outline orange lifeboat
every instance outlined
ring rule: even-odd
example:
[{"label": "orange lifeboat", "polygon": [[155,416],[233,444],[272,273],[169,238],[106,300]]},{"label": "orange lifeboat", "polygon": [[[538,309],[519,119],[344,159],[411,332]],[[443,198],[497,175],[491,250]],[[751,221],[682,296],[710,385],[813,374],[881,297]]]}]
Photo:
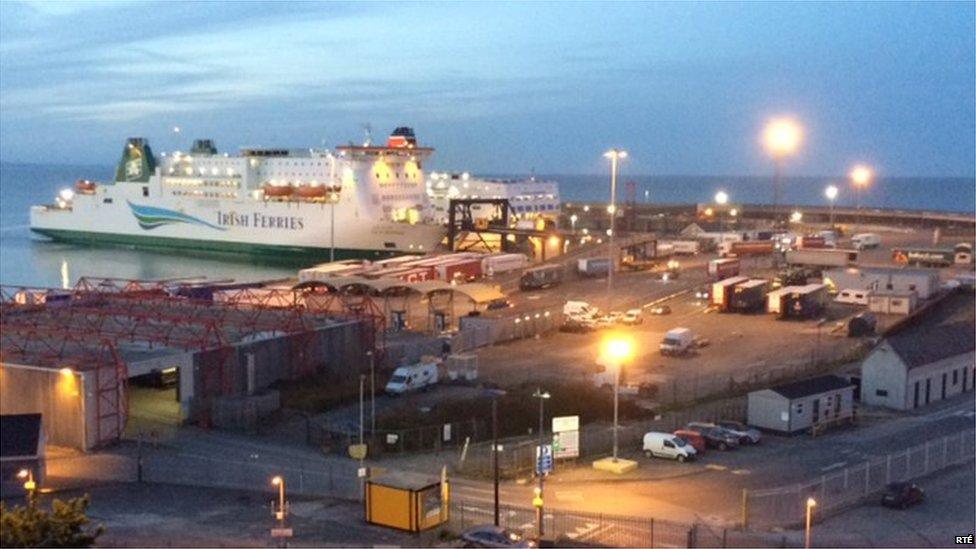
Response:
[{"label": "orange lifeboat", "polygon": [[94,194],[97,184],[89,180],[77,180],[75,184],[75,190],[80,193],[85,194]]},{"label": "orange lifeboat", "polygon": [[267,184],[263,186],[263,190],[266,197],[278,198],[291,196],[293,192],[293,187],[290,185],[273,185]]},{"label": "orange lifeboat", "polygon": [[302,185],[295,188],[295,195],[302,198],[321,198],[326,196],[328,191],[327,187],[320,185]]}]

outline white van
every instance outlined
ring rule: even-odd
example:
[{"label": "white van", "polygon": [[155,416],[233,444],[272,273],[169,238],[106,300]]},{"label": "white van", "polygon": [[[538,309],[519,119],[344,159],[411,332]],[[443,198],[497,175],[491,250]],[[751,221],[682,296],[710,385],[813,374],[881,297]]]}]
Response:
[{"label": "white van", "polygon": [[839,292],[834,300],[837,303],[863,305],[868,305],[869,302],[870,290],[848,289],[844,289]]},{"label": "white van", "polygon": [[696,451],[691,444],[680,437],[669,433],[659,432],[647,432],[643,438],[643,450],[647,457],[656,457],[674,459],[680,462],[688,460],[694,459],[696,455]]},{"label": "white van", "polygon": [[394,396],[422,389],[438,383],[438,366],[436,362],[423,362],[412,365],[397,367],[385,388],[386,393]]},{"label": "white van", "polygon": [[851,243],[854,249],[860,250],[879,247],[881,243],[881,239],[879,235],[872,233],[860,233],[852,236]]},{"label": "white van", "polygon": [[659,346],[660,352],[665,355],[680,355],[690,350],[694,341],[693,333],[687,328],[676,328],[668,331]]},{"label": "white van", "polygon": [[572,319],[577,320],[587,320],[594,319],[598,313],[598,309],[583,301],[567,301],[564,305],[563,314]]}]

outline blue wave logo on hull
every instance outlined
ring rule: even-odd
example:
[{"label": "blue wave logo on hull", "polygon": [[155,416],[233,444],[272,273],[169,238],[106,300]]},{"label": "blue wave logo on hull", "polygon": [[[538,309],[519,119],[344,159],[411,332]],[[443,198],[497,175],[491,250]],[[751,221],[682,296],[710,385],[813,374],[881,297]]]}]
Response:
[{"label": "blue wave logo on hull", "polygon": [[137,220],[140,227],[145,230],[151,230],[166,225],[177,223],[183,223],[199,225],[218,230],[227,231],[227,227],[222,227],[207,222],[201,219],[173,210],[149,206],[137,205],[127,201],[127,203]]}]

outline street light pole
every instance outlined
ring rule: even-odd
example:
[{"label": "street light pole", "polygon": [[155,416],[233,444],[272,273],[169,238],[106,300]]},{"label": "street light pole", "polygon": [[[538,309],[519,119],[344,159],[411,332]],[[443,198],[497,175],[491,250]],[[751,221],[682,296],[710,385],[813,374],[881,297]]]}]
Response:
[{"label": "street light pole", "polygon": [[538,478],[538,485],[536,489],[536,500],[534,501],[537,512],[537,529],[540,540],[544,533],[543,514],[544,473],[541,469],[544,443],[544,401],[550,397],[549,392],[544,392],[539,387],[533,396],[539,399],[540,404],[539,411],[539,448],[538,457],[536,461],[536,470]]},{"label": "street light pole", "polygon": [[812,513],[813,508],[816,506],[816,501],[811,497],[806,500],[806,509],[805,532],[805,541],[804,545],[805,549],[810,549],[811,545],[811,535]]},{"label": "street light pole", "polygon": [[331,239],[330,248],[330,262],[335,262],[335,206],[338,199],[337,193],[332,192],[330,199],[330,241]]},{"label": "street light pole", "polygon": [[287,508],[285,493],[285,479],[281,476],[274,476],[271,480],[271,485],[278,487],[278,504],[277,509],[274,514],[278,522],[280,532],[276,534],[272,532],[273,535],[279,536],[280,541],[278,546],[287,546],[287,541],[285,535]]},{"label": "street light pole", "polygon": [[371,415],[371,427],[370,431],[371,435],[371,439],[375,437],[376,425],[375,391],[375,359],[373,351],[367,351],[370,363],[370,393]]},{"label": "street light pole", "polygon": [[614,380],[614,399],[613,422],[613,429],[612,433],[613,437],[613,449],[612,460],[616,463],[618,459],[618,420],[619,398],[619,384],[621,364],[617,362],[616,366]]},{"label": "street light pole", "polygon": [[36,483],[33,476],[33,469],[29,468],[19,470],[17,477],[24,480],[23,486],[27,494],[28,507],[32,509],[36,506]]},{"label": "street light pole", "polygon": [[609,212],[610,213],[609,236],[608,242],[609,248],[609,263],[607,283],[607,313],[609,314],[612,304],[612,293],[613,275],[615,264],[614,260],[615,254],[614,245],[615,233],[616,201],[616,184],[619,159],[627,158],[627,152],[619,149],[612,149],[603,155],[611,160],[611,188]]},{"label": "street light pole", "polygon": [[498,437],[497,408],[498,401],[497,397],[492,399],[492,457],[494,493],[494,526],[500,526],[500,512],[499,475]]}]

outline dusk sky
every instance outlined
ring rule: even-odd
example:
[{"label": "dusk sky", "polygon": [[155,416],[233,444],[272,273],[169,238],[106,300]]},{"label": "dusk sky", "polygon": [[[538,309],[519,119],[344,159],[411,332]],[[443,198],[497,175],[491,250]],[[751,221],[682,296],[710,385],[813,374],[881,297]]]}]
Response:
[{"label": "dusk sky", "polygon": [[764,121],[776,115],[791,114],[805,126],[804,143],[788,169],[795,175],[841,175],[856,161],[870,162],[884,175],[974,176],[976,161],[976,3],[937,3],[396,3],[54,3],[1,1],[0,6],[0,160],[16,162],[113,164],[127,136],[146,136],[157,151],[186,149],[193,137],[212,137],[223,151],[248,146],[322,147],[363,139],[362,123],[370,123],[378,140],[399,124],[413,126],[421,142],[438,148],[431,167],[493,173],[593,173],[606,170],[602,152],[613,145],[631,152],[627,170],[647,174],[767,174],[772,170],[758,138]]}]

